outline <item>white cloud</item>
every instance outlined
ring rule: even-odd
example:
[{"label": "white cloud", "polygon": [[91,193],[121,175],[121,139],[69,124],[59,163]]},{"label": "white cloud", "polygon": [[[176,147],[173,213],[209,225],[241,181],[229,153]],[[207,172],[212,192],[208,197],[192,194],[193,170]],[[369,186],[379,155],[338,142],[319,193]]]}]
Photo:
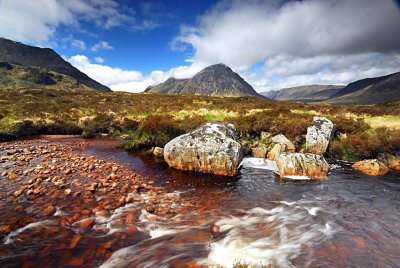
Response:
[{"label": "white cloud", "polygon": [[[369,76],[382,75],[399,70],[400,40],[400,18],[399,11],[393,0],[310,0],[286,2],[275,0],[237,0],[233,1],[222,1],[209,11],[199,18],[198,24],[194,26],[182,25],[180,34],[172,43],[172,50],[194,50],[194,64],[208,65],[223,62],[246,77],[253,86],[259,91],[313,83],[345,84]],[[264,63],[264,72],[252,72],[250,67],[261,62]]]},{"label": "white cloud", "polygon": [[103,58],[99,57],[96,57],[94,58],[96,62],[101,64],[104,63],[105,60]]},{"label": "white cloud", "polygon": [[108,42],[104,41],[99,41],[98,43],[91,47],[91,49],[94,53],[95,52],[99,50],[112,50],[114,49]]},{"label": "white cloud", "polygon": [[112,90],[117,91],[140,92],[145,90],[148,86],[158,84],[164,81],[170,77],[181,78],[187,78],[192,76],[203,68],[205,66],[199,66],[195,65],[189,66],[181,66],[173,68],[166,72],[159,70],[153,71],[148,75],[143,75],[141,72],[133,70],[125,70],[104,65],[91,63],[87,57],[83,55],[76,55],[67,59],[72,65],[88,75],[90,77],[103,84],[109,86]]},{"label": "white cloud", "polygon": [[79,28],[82,22],[87,22],[101,29],[110,29],[117,26],[134,27],[138,22],[134,17],[135,11],[130,8],[121,5],[115,0],[70,0],[66,1],[60,0],[37,0],[33,1],[19,0],[0,0],[0,36],[24,42],[32,42],[41,43],[48,42],[50,38],[54,35],[58,27],[61,25],[71,26]]},{"label": "white cloud", "polygon": [[256,88],[259,92],[263,91],[274,90],[302,85],[321,84],[331,84],[346,85],[351,82],[364,78],[381,76],[399,71],[400,61],[400,54],[362,53],[363,54],[351,55],[318,56],[310,58],[304,58],[289,56],[277,56],[265,63],[263,72],[259,73],[255,73],[247,72],[243,73],[244,78]]},{"label": "white cloud", "polygon": [[86,45],[84,41],[80,40],[73,39],[71,42],[71,46],[74,48],[77,48],[81,50],[86,50]]}]

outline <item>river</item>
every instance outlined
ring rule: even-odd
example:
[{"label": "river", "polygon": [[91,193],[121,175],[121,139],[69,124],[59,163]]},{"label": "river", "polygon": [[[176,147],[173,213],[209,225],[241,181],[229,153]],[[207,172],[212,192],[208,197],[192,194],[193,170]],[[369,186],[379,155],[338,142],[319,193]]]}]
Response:
[{"label": "river", "polygon": [[[131,229],[117,224],[131,212],[135,215],[131,223],[137,227],[135,237],[120,244],[106,260],[92,258],[91,262],[81,265],[87,267],[194,267],[198,265],[230,267],[237,262],[255,266],[290,267],[400,267],[400,174],[393,173],[380,177],[370,177],[354,171],[345,163],[331,163],[332,169],[327,180],[321,181],[302,181],[280,180],[272,171],[249,168],[242,168],[236,177],[229,178],[183,172],[171,169],[162,161],[153,157],[130,153],[115,148],[116,141],[105,139],[89,140],[88,146],[78,147],[77,152],[123,165],[144,176],[152,178],[157,186],[163,187],[172,195],[179,195],[184,201],[193,204],[185,213],[170,218],[156,217],[142,209],[142,204],[134,202],[115,210],[108,218],[96,218],[96,224],[81,241],[81,246],[67,254],[78,254],[90,248],[90,244],[104,243],[115,232],[125,232],[128,237]],[[29,226],[18,230],[4,238],[3,243],[11,243],[19,239],[27,239],[22,243],[16,243],[15,250],[7,246],[7,251],[0,254],[1,267],[12,267],[20,265],[19,259],[30,256],[31,264],[40,263],[40,250],[46,245],[63,252],[57,244],[60,240],[57,233],[43,240],[37,239],[38,234]],[[214,224],[220,227],[221,233],[211,237],[209,227]],[[65,266],[56,258],[64,258],[59,253],[50,256],[58,266]],[[52,229],[53,222],[42,221],[36,224]],[[106,234],[98,231],[105,227],[110,231]],[[19,233],[29,233],[19,238]]]}]

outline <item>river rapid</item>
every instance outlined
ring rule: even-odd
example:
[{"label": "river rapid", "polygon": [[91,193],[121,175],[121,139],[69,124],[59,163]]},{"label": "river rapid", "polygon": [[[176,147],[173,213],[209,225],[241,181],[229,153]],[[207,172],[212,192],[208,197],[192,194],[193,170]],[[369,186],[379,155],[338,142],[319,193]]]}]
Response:
[{"label": "river rapid", "polygon": [[[115,267],[198,267],[198,265],[231,267],[239,262],[254,266],[289,267],[400,267],[400,174],[393,173],[380,177],[370,177],[354,171],[346,163],[330,162],[332,169],[327,179],[323,181],[303,181],[281,180],[272,171],[252,168],[242,168],[236,177],[230,178],[177,171],[169,168],[162,159],[127,152],[114,148],[118,141],[107,139],[93,139],[73,150],[78,154],[86,155],[122,165],[143,176],[151,178],[156,186],[164,189],[170,197],[180,197],[180,203],[174,202],[171,206],[182,206],[186,203],[191,204],[186,210],[171,217],[156,216],[142,207],[144,202],[133,202],[113,210],[109,216],[97,215],[94,227],[85,231],[77,247],[69,251],[65,243],[60,243],[61,231],[50,232],[58,223],[54,220],[43,220],[32,222],[4,236],[0,250],[0,266],[5,267],[32,267],[42,263],[42,249],[49,246],[56,253],[47,255],[47,263],[54,266]],[[116,237],[120,240],[107,257],[96,258],[96,254],[82,262],[69,262],[72,255],[80,255],[97,245],[106,243]],[[52,138],[50,142],[61,143],[82,139],[76,138]],[[221,233],[216,236],[210,235],[210,227],[213,223],[220,227]],[[42,232],[51,233],[44,239],[40,239]],[[142,194],[145,200],[151,199],[150,195]],[[133,215],[128,223],[126,215]],[[132,236],[133,225],[136,229]],[[4,166],[0,166],[0,174]]]}]

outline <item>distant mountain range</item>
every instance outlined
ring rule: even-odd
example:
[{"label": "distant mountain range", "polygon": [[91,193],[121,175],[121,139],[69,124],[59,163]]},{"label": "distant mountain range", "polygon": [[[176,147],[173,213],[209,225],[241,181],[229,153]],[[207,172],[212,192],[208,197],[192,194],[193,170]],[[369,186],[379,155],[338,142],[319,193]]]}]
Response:
[{"label": "distant mountain range", "polygon": [[331,97],[342,89],[344,88],[344,86],[326,85],[309,85],[307,86],[302,86],[289,88],[285,88],[277,91],[270,91],[259,93],[262,95],[271,99],[278,100],[286,101],[309,102],[316,102],[325,100]]},{"label": "distant mountain range", "polygon": [[349,84],[348,85],[325,101],[326,102],[334,104],[373,104],[400,100],[400,72],[380,77],[362,79]]},{"label": "distant mountain range", "polygon": [[[76,82],[97,90],[106,92],[111,91],[111,89],[90,78],[66,61],[52,49],[48,48],[41,48],[27,45],[0,37],[0,62],[4,64],[18,65],[26,67],[37,67],[41,68],[40,72],[48,72],[56,75],[56,73],[70,77],[76,80]],[[30,69],[29,68],[25,71],[30,72],[36,68]],[[17,67],[18,71],[22,71],[22,69]],[[23,80],[19,82],[23,84]]]},{"label": "distant mountain range", "polygon": [[228,97],[251,96],[261,97],[253,88],[250,84],[249,84],[229,67],[223,64],[215,64],[204,69],[189,79],[180,79],[170,78],[163,83],[153,86],[148,87],[144,92],[152,92],[168,94],[188,94],[212,96],[224,96]]},{"label": "distant mountain range", "polygon": [[276,91],[263,92],[260,94],[271,99],[280,100],[302,102],[319,102],[348,105],[353,104],[374,104],[400,100],[400,72],[380,77],[363,79],[351,83],[344,87],[343,86],[321,85],[301,86],[299,87],[287,88]]}]

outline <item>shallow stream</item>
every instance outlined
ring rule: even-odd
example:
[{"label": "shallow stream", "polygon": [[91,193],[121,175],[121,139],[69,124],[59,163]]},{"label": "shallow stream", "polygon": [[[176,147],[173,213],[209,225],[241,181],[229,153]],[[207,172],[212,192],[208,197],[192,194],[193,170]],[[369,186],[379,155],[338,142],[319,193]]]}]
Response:
[{"label": "shallow stream", "polygon": [[[370,177],[351,170],[345,163],[332,163],[333,168],[326,181],[299,181],[281,180],[271,171],[243,167],[235,178],[229,178],[181,172],[169,168],[164,162],[153,157],[129,153],[115,148],[116,142],[108,139],[91,140],[88,146],[80,148],[79,152],[122,164],[147,177],[151,177],[157,185],[167,188],[171,195],[178,195],[184,200],[195,204],[187,214],[168,219],[160,217],[155,218],[135,203],[130,204],[117,210],[108,218],[97,218],[94,229],[109,228],[111,232],[131,232],[129,228],[116,224],[126,217],[130,212],[134,213],[133,224],[137,227],[138,233],[134,239],[127,241],[104,262],[95,260],[85,267],[189,267],[195,263],[213,266],[219,265],[228,267],[241,262],[252,265],[270,265],[274,267],[400,267],[400,174],[393,173],[380,177]],[[1,257],[1,263],[11,267],[24,254],[39,255],[37,244],[53,245],[56,251],[59,239],[55,237],[53,241],[49,238],[20,244],[27,250],[11,251]],[[17,239],[20,233],[29,232],[35,237],[34,226],[29,226],[6,237],[2,243],[9,243]],[[92,243],[102,243],[106,240],[103,234],[97,236],[95,231],[77,250],[85,250],[85,245]],[[221,235],[214,237],[210,235],[209,228],[213,223],[221,227]],[[55,222],[36,223],[50,228]],[[30,239],[30,235],[24,235],[23,239]]]}]

